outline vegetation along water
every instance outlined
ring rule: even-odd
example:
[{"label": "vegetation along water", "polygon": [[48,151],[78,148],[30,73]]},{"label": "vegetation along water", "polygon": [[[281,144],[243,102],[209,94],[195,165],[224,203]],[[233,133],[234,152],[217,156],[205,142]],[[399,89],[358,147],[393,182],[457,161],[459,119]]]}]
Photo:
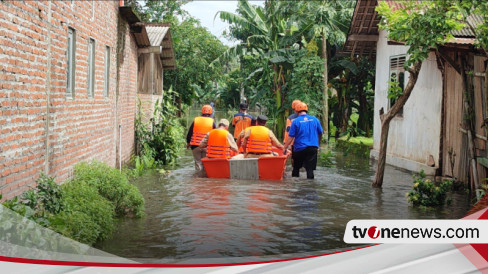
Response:
[{"label": "vegetation along water", "polygon": [[342,239],[346,223],[352,219],[451,219],[462,218],[469,208],[470,202],[463,193],[453,193],[451,205],[430,209],[411,207],[404,195],[412,189],[412,174],[392,168],[387,168],[386,177],[390,183],[381,189],[371,188],[370,183],[374,173],[368,159],[358,157],[351,153],[346,156],[336,151],[332,168],[318,167],[315,180],[287,177],[282,181],[235,180],[202,178],[195,175],[191,153],[187,151],[181,159],[181,164],[166,177],[158,173],[148,173],[132,182],[140,189],[146,200],[146,216],[141,219],[128,218],[120,220],[113,238],[97,243],[96,247],[114,254],[146,262],[176,262],[189,259],[220,258],[215,262],[229,262],[230,258],[238,257],[323,252],[349,247]]}]

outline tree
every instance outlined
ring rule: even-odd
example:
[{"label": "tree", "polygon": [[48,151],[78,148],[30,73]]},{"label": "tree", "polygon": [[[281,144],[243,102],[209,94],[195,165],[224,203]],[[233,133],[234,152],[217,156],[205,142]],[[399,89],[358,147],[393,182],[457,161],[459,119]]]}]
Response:
[{"label": "tree", "polygon": [[127,0],[127,4],[135,9],[136,13],[141,17],[140,19],[144,22],[172,22],[177,21],[176,17],[179,16],[184,18],[188,16],[188,13],[181,7],[187,3],[192,1],[190,0]]},{"label": "tree", "polygon": [[422,63],[428,56],[429,52],[453,38],[452,31],[462,27],[460,20],[462,17],[458,8],[453,2],[447,1],[406,1],[401,3],[405,4],[405,9],[392,9],[386,2],[381,2],[376,9],[378,13],[383,19],[380,24],[380,28],[388,32],[388,39],[399,42],[402,42],[409,47],[407,53],[409,58],[405,63],[405,68],[410,74],[408,82],[403,92],[398,92],[398,87],[394,82],[390,82],[390,88],[389,93],[398,94],[396,101],[392,107],[385,113],[380,109],[381,131],[379,153],[376,174],[373,184],[374,187],[381,187],[383,183],[389,127],[391,121],[399,111],[405,104],[410,96],[418,78]]},{"label": "tree", "polygon": [[175,24],[172,28],[172,36],[176,62],[176,69],[165,71],[164,76],[164,82],[167,86],[171,85],[176,92],[180,103],[191,104],[194,98],[198,98],[195,87],[196,85],[201,89],[208,89],[210,83],[214,83],[219,81],[223,74],[224,67],[219,63],[215,63],[213,67],[208,65],[225,51],[227,47],[205,28],[201,26],[199,20],[189,17],[180,23]]},{"label": "tree", "polygon": [[276,134],[279,138],[283,134],[285,122],[283,103],[287,97],[286,89],[287,83],[287,78],[295,61],[295,54],[298,49],[296,43],[300,41],[302,36],[306,29],[299,30],[296,24],[280,14],[280,1],[266,1],[264,8],[259,6],[253,6],[246,0],[240,0],[238,6],[238,14],[222,11],[218,13],[221,19],[231,24],[231,34],[235,34],[237,39],[242,39],[243,42],[231,48],[221,56],[218,60],[230,60],[231,58],[240,57],[242,65],[243,56],[252,56],[262,66],[250,73],[248,77],[260,77],[258,84],[262,86],[257,88],[262,91],[264,86],[271,86],[272,95],[274,98],[274,106],[268,106],[273,115]]},{"label": "tree", "polygon": [[329,74],[328,70],[330,53],[329,55],[327,43],[342,44],[345,42],[350,20],[352,17],[354,1],[326,0],[319,1],[286,1],[282,4],[281,8],[284,14],[288,15],[303,25],[312,25],[307,37],[309,41],[313,39],[319,38],[321,47],[320,55],[323,61],[322,108],[322,124],[324,131],[324,135],[328,140],[329,115],[328,90]]}]

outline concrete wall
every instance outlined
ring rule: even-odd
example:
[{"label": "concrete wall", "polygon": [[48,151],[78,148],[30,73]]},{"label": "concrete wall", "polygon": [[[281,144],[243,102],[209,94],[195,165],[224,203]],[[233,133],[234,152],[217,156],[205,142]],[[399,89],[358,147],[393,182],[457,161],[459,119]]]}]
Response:
[{"label": "concrete wall", "polygon": [[[403,117],[396,117],[391,121],[389,134],[387,155],[388,155],[387,163],[414,171],[424,170],[431,175],[436,169],[426,166],[430,154],[434,157],[436,168],[439,163],[439,157],[442,103],[442,75],[437,66],[435,54],[431,53],[427,60],[423,63],[417,83],[403,110]],[[375,159],[379,146],[381,125],[379,115],[379,110],[384,107],[385,113],[388,109],[388,102],[387,93],[388,89],[390,57],[407,53],[408,47],[395,45],[387,45],[386,32],[380,31],[377,47],[375,99],[374,106],[374,146],[371,154]],[[405,86],[408,81],[408,73],[406,73]]]},{"label": "concrete wall", "polygon": [[157,101],[160,105],[162,100],[162,95],[141,94],[137,94],[141,104],[141,108],[142,122],[146,124],[150,125],[150,119],[153,118],[153,114],[155,109],[155,104]]},{"label": "concrete wall", "polygon": [[[112,166],[117,166],[119,137],[118,124],[122,124],[122,161],[128,160],[134,148],[134,125],[137,78],[137,46],[124,21],[119,21],[118,1],[1,1],[0,5],[0,191],[4,200],[19,194],[34,185],[40,171],[45,171],[59,182],[69,178],[76,162],[97,159],[105,162]],[[74,28],[76,32],[76,56],[75,93],[74,98],[66,94],[67,45],[68,27]],[[96,40],[95,93],[92,98],[87,92],[88,44],[90,38]],[[103,94],[104,82],[105,46],[111,47],[110,84],[108,97]],[[123,51],[117,55],[118,22],[125,37]],[[120,68],[119,95],[117,98],[117,59],[123,56]]]}]

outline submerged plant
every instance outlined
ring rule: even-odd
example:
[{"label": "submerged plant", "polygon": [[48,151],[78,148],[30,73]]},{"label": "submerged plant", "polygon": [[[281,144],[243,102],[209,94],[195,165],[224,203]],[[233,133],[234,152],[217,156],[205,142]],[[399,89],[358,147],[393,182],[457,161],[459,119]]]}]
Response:
[{"label": "submerged plant", "polygon": [[327,150],[326,152],[321,152],[319,155],[319,164],[320,166],[329,167],[334,167],[333,160],[332,162],[333,154],[331,150]]},{"label": "submerged plant", "polygon": [[179,154],[184,145],[184,130],[178,119],[175,115],[179,109],[173,103],[174,92],[171,87],[169,90],[164,92],[162,101],[157,100],[154,106],[153,118],[151,120],[151,125],[145,124],[142,121],[141,103],[139,101],[139,109],[135,125],[136,131],[137,151],[139,152],[135,159],[136,168],[141,170],[154,168],[157,165],[175,164]]},{"label": "submerged plant", "polygon": [[406,194],[407,200],[415,206],[423,206],[427,207],[438,206],[445,204],[447,193],[451,190],[452,186],[452,180],[444,180],[443,182],[439,183],[432,182],[430,179],[426,179],[425,171],[421,170],[418,176],[414,175],[414,180],[412,190]]}]

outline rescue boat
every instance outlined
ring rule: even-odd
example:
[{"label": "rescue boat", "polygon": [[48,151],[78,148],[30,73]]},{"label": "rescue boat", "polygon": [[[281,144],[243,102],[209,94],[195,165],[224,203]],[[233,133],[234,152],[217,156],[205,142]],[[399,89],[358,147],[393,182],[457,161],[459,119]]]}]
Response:
[{"label": "rescue boat", "polygon": [[227,178],[234,179],[265,180],[282,180],[286,166],[286,162],[291,153],[284,154],[281,150],[273,148],[274,152],[278,153],[278,156],[256,158],[234,159],[212,158],[203,158],[202,162],[208,178]]}]

